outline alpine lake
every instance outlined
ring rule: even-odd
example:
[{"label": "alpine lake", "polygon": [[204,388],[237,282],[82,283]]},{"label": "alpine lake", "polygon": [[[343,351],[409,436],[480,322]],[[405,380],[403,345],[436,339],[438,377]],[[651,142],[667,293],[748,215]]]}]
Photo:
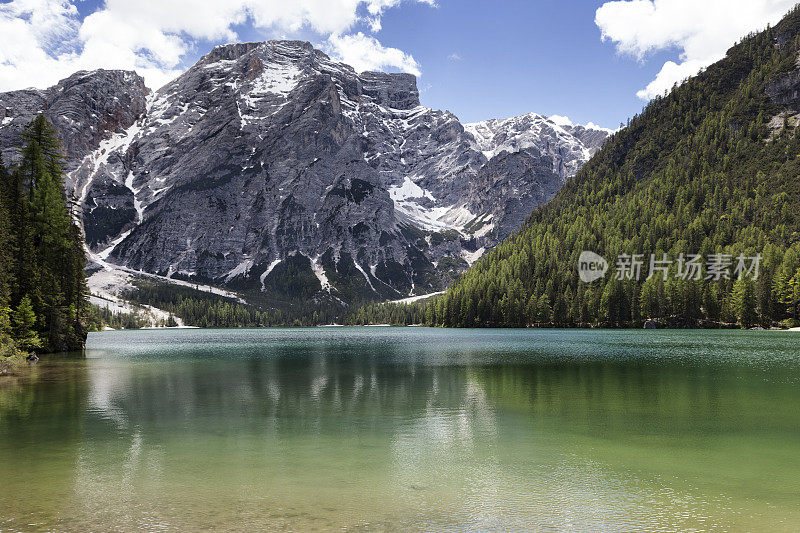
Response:
[{"label": "alpine lake", "polygon": [[0,531],[330,531],[800,531],[800,333],[761,331],[469,330],[376,327],[330,328],[114,331],[90,334],[85,353],[45,357],[21,377],[0,379]]}]

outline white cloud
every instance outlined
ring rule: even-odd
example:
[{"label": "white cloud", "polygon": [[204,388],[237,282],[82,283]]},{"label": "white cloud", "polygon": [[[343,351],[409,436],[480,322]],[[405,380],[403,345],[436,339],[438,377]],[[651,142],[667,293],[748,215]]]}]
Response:
[{"label": "white cloud", "polygon": [[0,52],[0,91],[30,87],[47,87],[78,70],[102,68],[134,69],[144,76],[149,87],[158,87],[182,71],[183,61],[187,53],[199,47],[238,40],[234,26],[248,23],[265,35],[284,35],[302,31],[319,36],[338,57],[353,62],[355,68],[395,68],[419,74],[419,65],[411,56],[398,49],[383,47],[375,37],[350,32],[361,23],[375,33],[380,30],[381,18],[386,10],[398,6],[405,1],[435,5],[434,0],[138,0],[106,0],[98,9],[81,20],[75,4],[83,0],[12,0],[0,5],[0,32],[3,42]]},{"label": "white cloud", "polygon": [[350,65],[358,72],[382,70],[392,68],[419,76],[421,75],[419,64],[412,56],[396,48],[384,47],[376,38],[359,33],[348,35],[332,35],[324,45],[327,52],[334,58]]},{"label": "white cloud", "polygon": [[[76,7],[65,0],[60,1],[40,0],[17,0],[17,1],[4,4],[0,4],[0,17],[26,20],[30,23],[32,34],[41,42],[44,49],[56,53],[62,45],[62,41],[77,29],[77,24],[75,20],[77,13]],[[3,43],[5,45],[14,45],[11,41]]]},{"label": "white cloud", "polygon": [[463,58],[457,53],[453,53],[449,55],[448,55],[447,59],[451,61],[459,61]]},{"label": "white cloud", "polygon": [[712,57],[704,60],[691,60],[687,59],[680,63],[676,63],[672,61],[665,62],[661,69],[653,80],[643,89],[639,90],[636,94],[640,99],[649,100],[670,90],[677,83],[679,83],[696,74],[702,69],[725,56],[723,51],[721,55]]},{"label": "white cloud", "polygon": [[622,53],[630,54],[642,60],[651,52],[675,48],[680,50],[680,63],[669,61],[665,63],[655,79],[636,95],[643,99],[650,99],[670,89],[674,83],[679,82],[724,57],[726,51],[737,41],[750,32],[764,29],[769,24],[776,24],[794,5],[797,0],[622,0],[606,2],[597,10],[595,22],[601,30],[603,39],[615,42],[618,50]]},{"label": "white cloud", "polygon": [[547,118],[551,121],[560,126],[565,126],[570,127],[574,126],[574,124],[569,117],[555,114],[548,117]]},{"label": "white cloud", "polygon": [[[367,5],[367,10],[373,15],[381,15],[386,9],[399,6],[404,0],[368,0]],[[436,0],[416,0],[420,3],[426,4],[432,7],[436,7],[437,5]]]}]

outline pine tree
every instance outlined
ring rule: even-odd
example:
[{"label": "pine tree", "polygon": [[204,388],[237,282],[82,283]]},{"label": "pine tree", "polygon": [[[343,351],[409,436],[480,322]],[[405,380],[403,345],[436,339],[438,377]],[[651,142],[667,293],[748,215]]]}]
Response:
[{"label": "pine tree", "polygon": [[42,347],[42,342],[35,328],[36,318],[31,301],[26,295],[15,310],[11,313],[12,335],[20,348],[27,350],[34,350]]},{"label": "pine tree", "polygon": [[0,155],[0,358],[14,354],[17,348],[15,343],[12,339],[12,331],[10,303],[14,284],[13,273],[13,239],[11,231],[11,223],[8,199],[9,176],[4,165],[1,152]]},{"label": "pine tree", "polygon": [[[86,338],[88,306],[82,233],[72,219],[64,190],[64,164],[56,132],[43,115],[38,115],[26,128],[23,134],[25,145],[21,150],[21,164],[9,174],[0,166],[0,209],[5,215],[0,222],[0,304],[15,309],[11,314],[13,323],[23,310],[26,324],[37,333],[36,339],[20,326],[12,328],[20,346],[48,351],[81,349]],[[33,321],[28,321],[28,310],[33,314]]]},{"label": "pine tree", "polygon": [[755,288],[752,281],[743,277],[738,279],[734,286],[733,297],[733,305],[739,324],[744,328],[748,328],[755,324],[757,320]]},{"label": "pine tree", "polygon": [[785,301],[787,305],[788,314],[795,319],[800,319],[800,269],[798,269],[794,276],[788,281],[788,288]]},{"label": "pine tree", "polygon": [[9,177],[3,162],[2,153],[0,153],[0,308],[4,308],[9,304],[12,289],[11,282],[11,278],[13,269],[12,258],[12,241],[10,219],[10,212],[8,208],[7,188],[9,184]]},{"label": "pine tree", "polygon": [[659,318],[662,316],[661,309],[661,303],[663,296],[663,280],[659,277],[652,277],[644,282],[641,292],[640,301],[641,316],[644,318]]}]

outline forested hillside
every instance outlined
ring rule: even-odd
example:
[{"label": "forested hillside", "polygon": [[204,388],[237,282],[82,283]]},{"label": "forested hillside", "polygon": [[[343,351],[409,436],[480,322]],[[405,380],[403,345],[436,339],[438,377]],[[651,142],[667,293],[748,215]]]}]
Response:
[{"label": "forested hillside", "polygon": [[[323,304],[309,304],[302,309],[284,311],[268,307],[262,308],[226,297],[197,290],[192,288],[144,280],[133,281],[134,288],[122,294],[125,300],[136,305],[152,305],[181,319],[185,325],[207,328],[287,326],[307,326],[334,322],[336,315],[332,308]],[[315,305],[319,308],[314,312]]]},{"label": "forested hillside", "polygon": [[[523,228],[484,257],[442,297],[426,305],[366,307],[350,318],[352,322],[424,323],[449,326],[515,326],[537,325],[582,326],[640,326],[647,318],[672,326],[791,323],[800,315],[800,114],[800,73],[798,66],[800,11],[796,8],[775,27],[748,37],[729,50],[726,58],[653,102],[610,139],[549,204],[534,211]],[[588,284],[579,279],[578,258],[585,249],[606,258],[610,267],[603,278]],[[730,263],[728,271],[718,276],[705,261],[697,276],[681,276],[690,254]],[[616,265],[619,256],[628,257],[641,253],[644,263],[640,279],[617,276]],[[753,258],[761,254],[757,276],[734,276],[739,256]],[[670,270],[647,279],[650,255],[672,258]]]},{"label": "forested hillside", "polygon": [[85,261],[81,231],[72,219],[63,187],[64,172],[61,149],[53,128],[41,114],[23,131],[20,164],[8,170],[0,160],[0,356],[8,356],[23,351],[61,351],[81,349],[86,339],[87,293],[84,270]]}]

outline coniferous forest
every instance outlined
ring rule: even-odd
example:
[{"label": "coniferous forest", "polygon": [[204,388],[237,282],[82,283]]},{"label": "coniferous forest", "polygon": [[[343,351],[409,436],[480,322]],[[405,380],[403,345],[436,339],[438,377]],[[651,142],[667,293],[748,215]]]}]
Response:
[{"label": "coniferous forest", "polygon": [[26,352],[48,352],[83,349],[87,333],[88,295],[84,270],[86,262],[81,231],[73,219],[64,190],[64,169],[62,152],[55,130],[43,115],[39,115],[26,128],[22,136],[19,165],[7,168],[0,159],[0,357]]},{"label": "coniferous forest", "polygon": [[[562,188],[554,200],[534,211],[520,231],[488,253],[439,299],[409,305],[372,305],[352,313],[350,323],[422,324],[459,327],[589,326],[640,327],[646,321],[671,327],[796,325],[800,315],[800,136],[797,99],[784,101],[775,96],[794,74],[800,45],[800,10],[796,7],[778,26],[747,37],[728,51],[727,57],[653,102],[606,142],[601,150]],[[698,277],[680,277],[676,263],[667,274],[648,277],[646,270],[650,257],[724,257],[735,266],[737,257],[760,255],[757,277],[711,276],[705,264]],[[577,264],[583,250],[595,252],[611,263],[606,277],[590,283],[580,281]],[[644,255],[644,272],[639,280],[614,275],[618,256]]]}]

